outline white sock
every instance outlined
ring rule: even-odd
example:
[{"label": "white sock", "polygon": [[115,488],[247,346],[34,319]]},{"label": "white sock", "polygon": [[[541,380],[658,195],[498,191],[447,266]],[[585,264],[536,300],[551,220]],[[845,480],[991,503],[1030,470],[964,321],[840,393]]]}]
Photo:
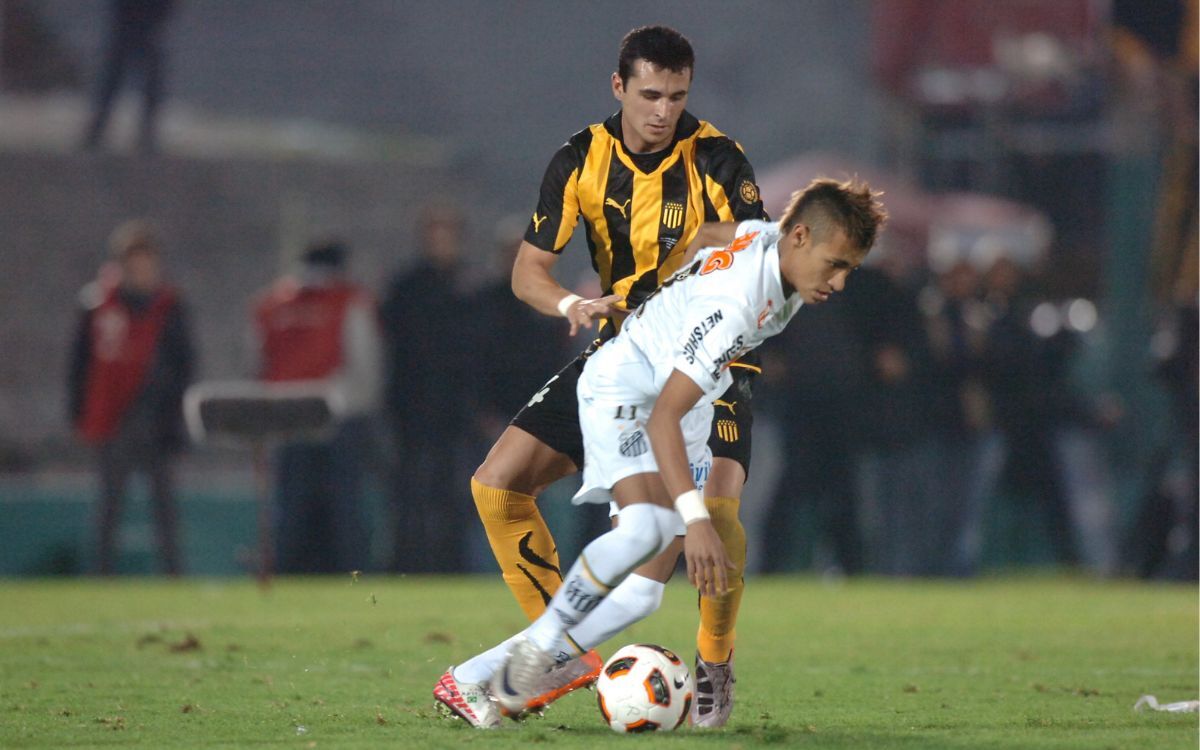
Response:
[{"label": "white sock", "polygon": [[622,508],[617,527],[587,544],[547,607],[547,611],[527,629],[526,634],[539,649],[563,657],[575,656],[583,652],[566,636],[566,631],[579,625],[627,575],[644,562],[663,551],[673,539],[680,518],[674,510],[643,502]]},{"label": "white sock", "polygon": [[452,668],[452,676],[461,683],[483,683],[490,682],[491,678],[503,663],[507,656],[511,643],[522,634],[513,636],[488,650]]},{"label": "white sock", "polygon": [[661,603],[665,587],[664,583],[632,573],[604,599],[583,622],[568,631],[568,635],[578,646],[586,651],[599,646],[613,636],[656,611]]}]

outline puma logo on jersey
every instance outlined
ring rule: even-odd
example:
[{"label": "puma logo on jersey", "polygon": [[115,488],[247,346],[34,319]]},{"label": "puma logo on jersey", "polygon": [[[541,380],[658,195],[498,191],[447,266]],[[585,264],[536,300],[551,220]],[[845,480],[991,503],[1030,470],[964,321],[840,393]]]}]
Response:
[{"label": "puma logo on jersey", "polygon": [[541,224],[545,222],[548,218],[548,215],[539,217],[536,211],[532,217],[534,228],[535,233],[539,232]]},{"label": "puma logo on jersey", "polygon": [[732,414],[736,415],[735,407],[737,402],[727,402],[717,398],[714,402],[714,406],[723,406],[729,410]]},{"label": "puma logo on jersey", "polygon": [[628,219],[627,213],[626,213],[628,205],[631,203],[631,199],[627,199],[623,204],[619,204],[612,198],[606,198],[605,205],[610,206],[618,210],[623,218]]}]

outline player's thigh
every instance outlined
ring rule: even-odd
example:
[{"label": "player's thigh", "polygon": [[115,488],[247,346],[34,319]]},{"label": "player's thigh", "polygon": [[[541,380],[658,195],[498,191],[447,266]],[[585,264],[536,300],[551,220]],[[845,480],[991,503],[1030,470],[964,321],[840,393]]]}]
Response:
[{"label": "player's thigh", "polygon": [[536,496],[550,484],[577,471],[574,462],[566,455],[556,450],[523,429],[510,425],[505,429],[475,473],[474,478],[483,485],[494,488],[513,491]]},{"label": "player's thigh", "polygon": [[636,503],[650,503],[667,508],[673,508],[673,502],[656,468],[653,470],[624,477],[615,483],[612,488],[612,496],[618,507],[623,508]]},{"label": "player's thigh", "polygon": [[585,359],[581,355],[549,379],[529,400],[513,419],[475,473],[476,480],[487,486],[536,495],[553,482],[578,470],[583,463],[583,447],[576,391],[579,376]]}]

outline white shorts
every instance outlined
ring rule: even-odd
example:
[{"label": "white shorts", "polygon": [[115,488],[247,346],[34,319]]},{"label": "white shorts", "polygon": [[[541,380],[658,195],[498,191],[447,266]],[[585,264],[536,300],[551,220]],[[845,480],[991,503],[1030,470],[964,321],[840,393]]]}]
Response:
[{"label": "white shorts", "polygon": [[[582,487],[572,501],[577,504],[588,502],[612,502],[611,489],[620,480],[640,473],[658,473],[658,467],[644,429],[658,394],[652,368],[636,348],[618,338],[602,347],[590,357],[580,378],[577,390],[580,421],[585,455]],[[708,445],[713,415],[713,404],[703,399],[680,420],[688,458],[698,488],[702,488],[711,469],[712,455]]]}]

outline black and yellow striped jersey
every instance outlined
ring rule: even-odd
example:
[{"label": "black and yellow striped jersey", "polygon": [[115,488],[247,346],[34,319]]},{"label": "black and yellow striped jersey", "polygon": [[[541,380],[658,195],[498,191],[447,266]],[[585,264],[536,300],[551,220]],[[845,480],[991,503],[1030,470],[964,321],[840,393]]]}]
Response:
[{"label": "black and yellow striped jersey", "polygon": [[619,111],[604,121],[574,134],[553,156],[543,179],[538,203],[524,240],[547,252],[560,253],[569,241],[579,217],[583,217],[593,268],[598,272],[603,293],[623,295],[626,308],[633,309],[676,270],[689,243],[703,222],[766,219],[752,168],[739,145],[712,126],[685,111],[680,117],[672,145],[653,154],[631,154],[621,141],[621,115]]}]

